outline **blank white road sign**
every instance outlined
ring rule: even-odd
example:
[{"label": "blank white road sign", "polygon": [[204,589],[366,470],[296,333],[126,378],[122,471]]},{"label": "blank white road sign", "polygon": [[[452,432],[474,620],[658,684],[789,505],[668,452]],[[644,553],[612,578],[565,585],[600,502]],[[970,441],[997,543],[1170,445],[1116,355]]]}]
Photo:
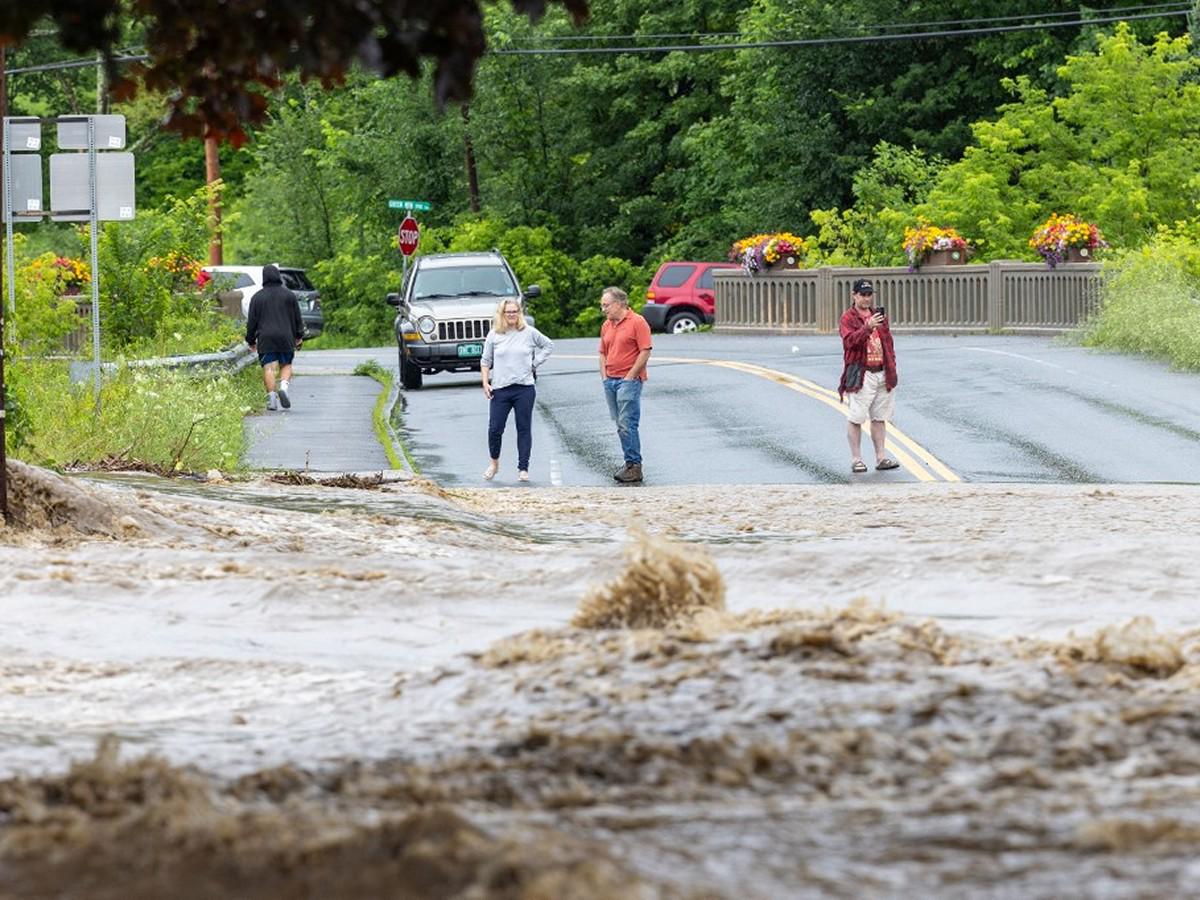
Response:
[{"label": "blank white road sign", "polygon": [[[132,153],[96,153],[96,175],[98,220],[132,220],[135,216],[134,157]],[[77,210],[82,212],[66,215],[52,215],[54,221],[88,221],[90,207],[88,153],[59,153],[50,155],[50,202],[52,210]]]},{"label": "blank white road sign", "polygon": [[[15,153],[10,155],[10,173],[12,181],[12,209],[17,215],[13,216],[13,222],[40,222],[43,208],[42,160],[39,154]],[[2,221],[8,221],[9,207],[4,204]],[[24,212],[33,212],[38,213],[37,217],[24,217],[19,214]]]},{"label": "blank white road sign", "polygon": [[[126,125],[124,115],[93,115],[95,134],[95,147],[97,151],[118,150],[124,149],[126,144]],[[87,117],[72,118],[69,121],[57,121],[57,142],[60,150],[88,150],[88,128]]]}]

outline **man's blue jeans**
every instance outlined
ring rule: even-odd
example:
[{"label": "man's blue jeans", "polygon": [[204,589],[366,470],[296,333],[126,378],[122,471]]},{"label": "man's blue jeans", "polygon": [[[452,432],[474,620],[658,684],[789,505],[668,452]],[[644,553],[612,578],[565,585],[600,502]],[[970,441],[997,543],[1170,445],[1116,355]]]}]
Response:
[{"label": "man's blue jeans", "polygon": [[603,382],[610,414],[615,421],[626,464],[641,464],[639,429],[640,415],[640,404],[643,382],[639,380],[628,381],[622,378],[605,378]]}]

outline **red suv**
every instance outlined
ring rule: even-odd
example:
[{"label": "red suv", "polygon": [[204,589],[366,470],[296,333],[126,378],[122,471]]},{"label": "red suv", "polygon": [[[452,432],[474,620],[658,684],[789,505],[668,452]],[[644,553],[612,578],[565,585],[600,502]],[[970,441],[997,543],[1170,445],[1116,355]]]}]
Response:
[{"label": "red suv", "polygon": [[736,269],[739,264],[731,263],[672,261],[660,265],[647,291],[646,301],[642,314],[652,330],[676,333],[694,332],[703,324],[712,324],[714,320],[714,271],[718,269]]}]

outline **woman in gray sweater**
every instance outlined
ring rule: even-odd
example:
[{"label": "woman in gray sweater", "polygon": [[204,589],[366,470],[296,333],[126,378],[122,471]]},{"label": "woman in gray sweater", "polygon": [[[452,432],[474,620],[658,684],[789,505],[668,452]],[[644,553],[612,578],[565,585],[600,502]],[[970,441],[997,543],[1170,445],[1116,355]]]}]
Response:
[{"label": "woman in gray sweater", "polygon": [[528,481],[529,459],[532,443],[531,422],[536,393],[534,385],[537,368],[549,358],[552,352],[552,342],[526,321],[520,303],[512,299],[505,299],[498,306],[492,327],[485,340],[481,363],[481,376],[483,392],[490,402],[488,437],[490,462],[483,474],[484,480],[491,480],[498,471],[502,438],[510,410],[515,411],[518,454],[518,481]]}]

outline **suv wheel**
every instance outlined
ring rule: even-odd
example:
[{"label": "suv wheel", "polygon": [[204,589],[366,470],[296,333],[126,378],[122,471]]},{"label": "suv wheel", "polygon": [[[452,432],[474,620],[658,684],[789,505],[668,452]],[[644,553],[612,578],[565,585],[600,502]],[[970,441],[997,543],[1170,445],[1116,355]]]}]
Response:
[{"label": "suv wheel", "polygon": [[403,351],[400,351],[399,360],[399,366],[401,383],[405,389],[414,390],[422,388],[423,379],[420,367],[412,363],[406,359]]},{"label": "suv wheel", "polygon": [[675,314],[667,321],[667,332],[676,334],[696,332],[702,323],[700,318],[696,313],[684,310]]}]

